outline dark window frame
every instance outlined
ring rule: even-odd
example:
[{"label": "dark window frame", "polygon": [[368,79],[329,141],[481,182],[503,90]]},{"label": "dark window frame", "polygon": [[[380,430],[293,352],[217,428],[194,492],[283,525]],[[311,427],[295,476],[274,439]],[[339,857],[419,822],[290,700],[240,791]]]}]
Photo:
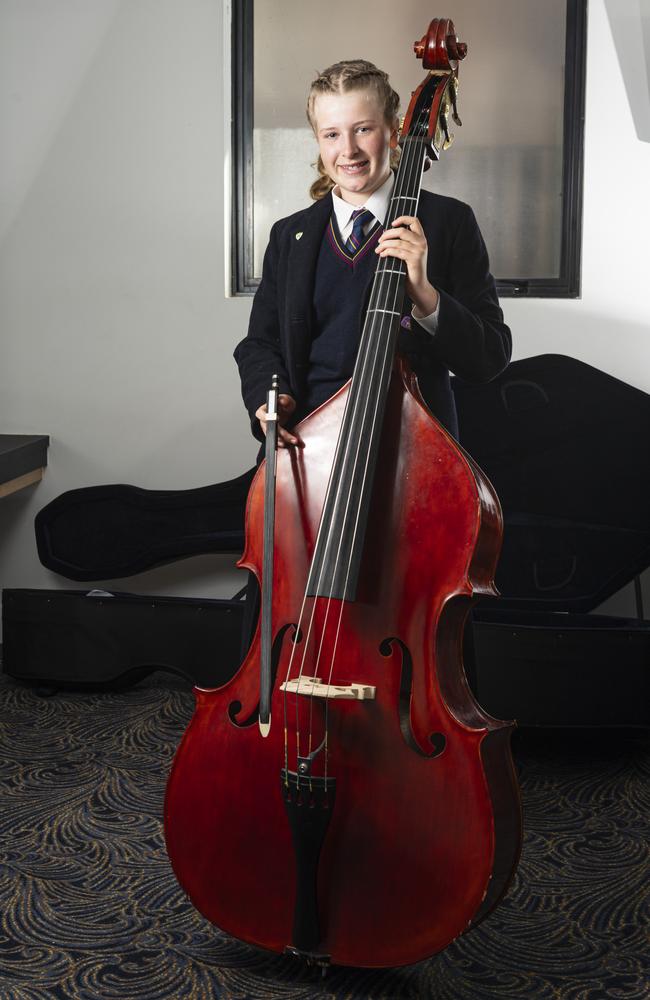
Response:
[{"label": "dark window frame", "polygon": [[[500,297],[538,297],[579,298],[580,288],[586,66],[587,0],[567,0],[563,145],[563,209],[561,231],[560,272],[558,278],[496,278]],[[253,194],[254,173],[253,152],[253,54],[254,0],[233,0],[232,13],[232,247],[232,295],[254,294],[260,279],[254,275]]]}]

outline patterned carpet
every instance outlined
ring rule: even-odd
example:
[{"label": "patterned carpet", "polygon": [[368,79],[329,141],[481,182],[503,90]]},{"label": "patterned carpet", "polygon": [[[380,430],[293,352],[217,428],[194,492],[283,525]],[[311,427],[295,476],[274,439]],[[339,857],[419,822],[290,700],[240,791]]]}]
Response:
[{"label": "patterned carpet", "polygon": [[340,1000],[478,1000],[518,998],[573,1000],[639,1000],[650,996],[645,929],[647,925],[647,820],[650,795],[650,743],[647,734],[628,731],[550,732],[528,731],[517,734],[515,749],[524,798],[525,842],[517,877],[505,901],[480,927],[431,960],[401,970],[374,971],[331,969],[325,979],[291,960],[258,952],[222,935],[190,906],[172,875],[165,852],[161,822],[164,787],[173,752],[192,711],[192,695],[185,683],[159,673],[120,693],[63,692],[45,699],[5,678],[0,678],[0,754],[3,760],[0,793],[0,1000],[163,1000],[308,1000],[318,997]]}]

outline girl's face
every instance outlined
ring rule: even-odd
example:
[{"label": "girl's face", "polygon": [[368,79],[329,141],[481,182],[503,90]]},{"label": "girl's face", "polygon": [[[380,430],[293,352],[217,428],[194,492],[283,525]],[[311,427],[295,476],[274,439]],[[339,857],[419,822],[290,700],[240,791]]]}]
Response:
[{"label": "girl's face", "polygon": [[392,129],[386,122],[376,94],[370,90],[358,90],[339,94],[319,94],[315,99],[313,112],[316,136],[322,161],[329,177],[338,185],[340,197],[351,204],[362,205],[371,193],[381,186],[388,176],[390,151],[397,143],[397,122]]}]

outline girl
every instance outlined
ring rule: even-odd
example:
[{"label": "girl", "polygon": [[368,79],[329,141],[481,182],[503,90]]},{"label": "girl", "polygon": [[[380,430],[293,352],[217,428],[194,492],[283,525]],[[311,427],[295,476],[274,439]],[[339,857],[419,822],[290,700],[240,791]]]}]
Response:
[{"label": "girl", "polygon": [[511,338],[500,309],[485,247],[471,208],[456,200],[422,191],[417,215],[386,219],[398,156],[398,96],[391,87],[386,74],[367,61],[356,60],[337,63],[321,73],[311,85],[306,112],[319,146],[318,179],[310,188],[315,204],[274,224],[265,256],[262,279],[254,300],[247,337],[235,349],[244,401],[251,417],[252,431],[261,440],[265,431],[266,396],[273,373],[279,374],[279,445],[284,447],[301,444],[292,426],[336,392],[351,376],[359,341],[366,297],[378,258],[395,257],[405,261],[407,299],[398,348],[406,356],[418,376],[421,391],[432,412],[457,437],[457,423],[449,376],[450,370],[468,381],[487,381],[499,374],[510,360]]}]

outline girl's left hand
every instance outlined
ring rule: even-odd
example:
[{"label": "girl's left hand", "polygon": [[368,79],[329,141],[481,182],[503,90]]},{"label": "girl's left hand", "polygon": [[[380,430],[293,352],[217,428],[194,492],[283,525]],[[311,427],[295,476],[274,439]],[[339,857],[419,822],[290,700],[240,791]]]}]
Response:
[{"label": "girl's left hand", "polygon": [[392,221],[392,228],[385,230],[379,238],[376,253],[383,258],[391,256],[405,261],[407,269],[406,291],[415,306],[416,314],[423,318],[434,312],[438,303],[438,294],[427,278],[427,263],[428,245],[420,221],[415,217],[401,216]]}]

